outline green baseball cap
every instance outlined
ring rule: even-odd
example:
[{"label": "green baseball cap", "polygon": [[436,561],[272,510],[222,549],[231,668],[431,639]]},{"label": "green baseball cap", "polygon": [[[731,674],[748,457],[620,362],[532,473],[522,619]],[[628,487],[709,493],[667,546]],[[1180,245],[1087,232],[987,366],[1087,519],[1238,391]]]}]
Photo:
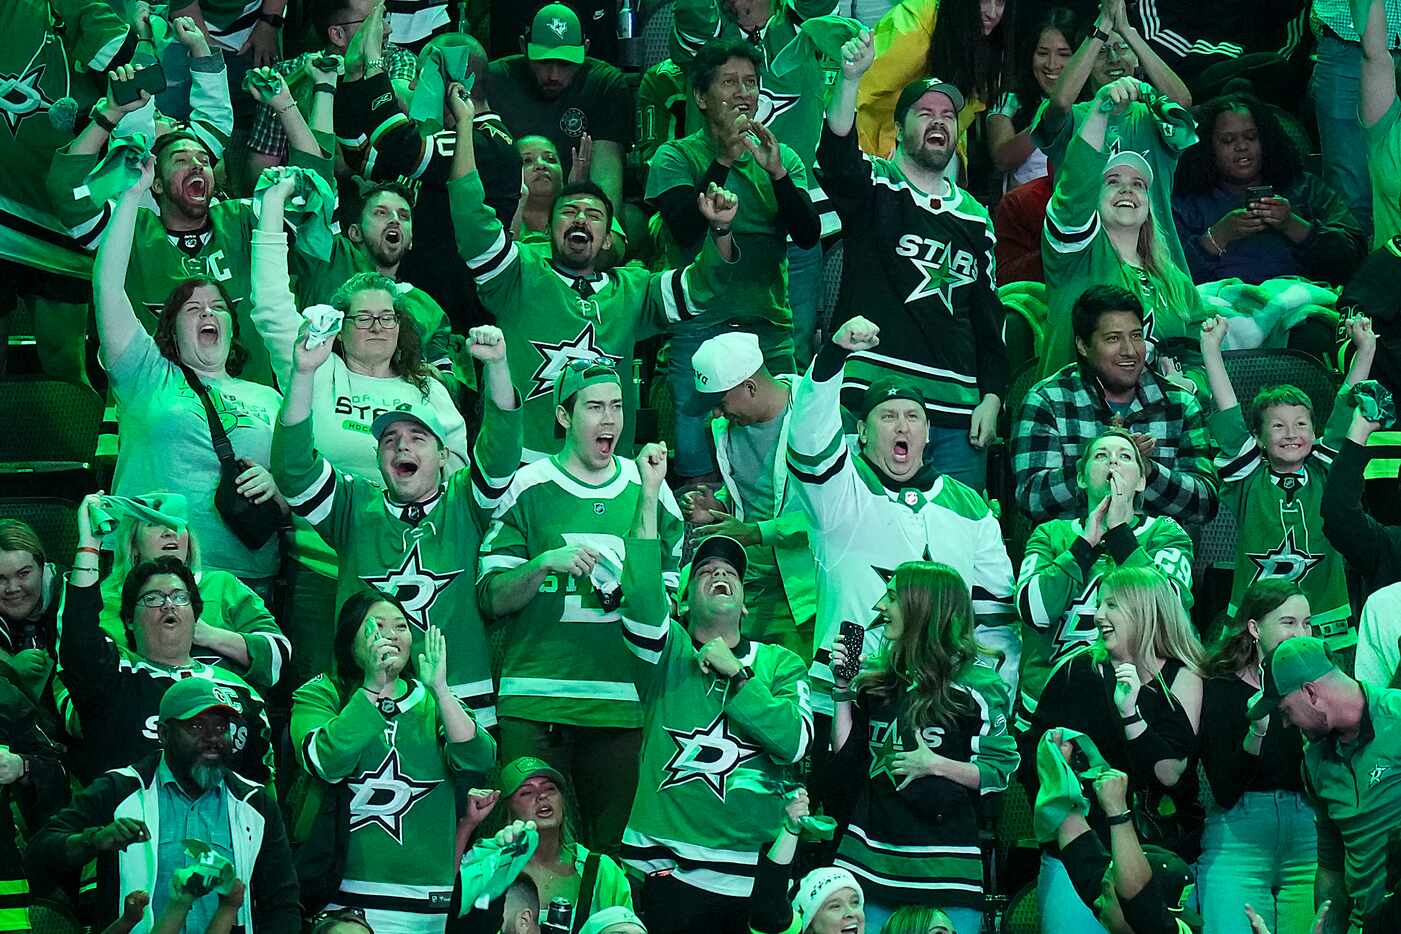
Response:
[{"label": "green baseball cap", "polygon": [[158,713],[160,722],[181,721],[192,719],[210,710],[220,710],[236,717],[242,717],[241,706],[232,690],[207,678],[189,677],[178,681],[165,692],[159,704]]},{"label": "green baseball cap", "polygon": [[446,431],[432,408],[424,408],[416,410],[393,410],[382,413],[374,419],[371,428],[372,437],[378,443],[383,433],[392,425],[401,421],[417,424],[432,433],[441,444],[445,444]]},{"label": "green baseball cap", "polygon": [[1337,669],[1329,657],[1323,641],[1315,638],[1295,637],[1281,643],[1264,659],[1261,694],[1251,705],[1248,716],[1253,720],[1259,720],[1274,711],[1285,696]]},{"label": "green baseball cap", "polygon": [[568,360],[556,375],[553,388],[553,402],[558,406],[588,386],[600,383],[621,383],[615,360],[599,355],[598,357],[576,358]]},{"label": "green baseball cap", "polygon": [[579,19],[573,10],[563,4],[553,3],[542,7],[534,17],[527,44],[527,58],[532,61],[556,60],[577,64],[583,63],[585,55],[583,32]]},{"label": "green baseball cap", "polygon": [[522,756],[513,760],[502,768],[500,779],[500,789],[502,797],[510,797],[529,779],[537,777],[549,778],[562,792],[565,784],[562,774],[542,759],[532,756]]}]

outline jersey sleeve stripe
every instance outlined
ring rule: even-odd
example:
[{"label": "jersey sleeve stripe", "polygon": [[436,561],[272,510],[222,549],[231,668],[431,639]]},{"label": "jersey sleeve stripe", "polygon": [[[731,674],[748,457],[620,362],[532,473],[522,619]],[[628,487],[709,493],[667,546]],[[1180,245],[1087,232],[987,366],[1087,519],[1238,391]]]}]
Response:
[{"label": "jersey sleeve stripe", "polygon": [[1062,226],[1052,210],[1048,207],[1044,229],[1046,242],[1056,251],[1062,253],[1071,253],[1078,252],[1086,248],[1099,232],[1099,218],[1097,213],[1092,214],[1089,220],[1080,227]]},{"label": "jersey sleeve stripe", "polygon": [[671,323],[678,323],[695,317],[695,313],[691,310],[689,299],[689,290],[683,270],[669,270],[661,275],[660,290],[666,319]]},{"label": "jersey sleeve stripe", "polygon": [[314,525],[323,521],[329,516],[334,504],[336,483],[333,469],[328,461],[322,459],[321,470],[315,480],[300,494],[284,494],[292,511]]},{"label": "jersey sleeve stripe", "polygon": [[402,112],[397,112],[377,126],[370,134],[369,139],[371,146],[375,145],[383,136],[397,128],[409,123],[411,118]]},{"label": "jersey sleeve stripe", "polygon": [[473,492],[478,505],[486,509],[492,509],[500,503],[510,486],[511,478],[497,479],[489,478],[480,467],[480,460],[474,457],[469,468]]},{"label": "jersey sleeve stripe", "polygon": [[494,554],[483,554],[480,560],[480,569],[479,580],[490,573],[514,569],[526,563],[528,559],[518,556],[499,553]]},{"label": "jersey sleeve stripe", "polygon": [[662,653],[665,649],[670,629],[670,618],[664,619],[660,625],[651,626],[634,619],[625,613],[622,618],[625,643],[630,652],[641,660],[653,665],[660,661]]},{"label": "jersey sleeve stripe", "polygon": [[291,642],[286,636],[280,633],[267,632],[247,633],[244,638],[260,638],[266,641],[270,647],[269,658],[269,684],[276,684],[280,679],[283,665],[290,661],[292,650]]},{"label": "jersey sleeve stripe", "polygon": [[844,449],[832,464],[825,470],[820,473],[812,473],[801,468],[795,464],[790,455],[789,462],[790,473],[801,482],[810,485],[816,486],[824,484],[840,473],[847,460],[847,453]]},{"label": "jersey sleeve stripe", "polygon": [[1216,466],[1222,483],[1233,483],[1242,481],[1260,467],[1262,461],[1260,445],[1254,437],[1247,437],[1238,451],[1233,454],[1221,453],[1216,459]]},{"label": "jersey sleeve stripe", "polygon": [[325,773],[316,751],[316,741],[320,732],[320,727],[310,731],[303,739],[302,747],[303,759],[307,767],[311,771],[321,780],[332,781]]},{"label": "jersey sleeve stripe", "polygon": [[470,271],[478,283],[488,282],[513,262],[519,256],[516,244],[508,238],[503,230],[498,235],[495,241],[481,254],[467,262]]}]

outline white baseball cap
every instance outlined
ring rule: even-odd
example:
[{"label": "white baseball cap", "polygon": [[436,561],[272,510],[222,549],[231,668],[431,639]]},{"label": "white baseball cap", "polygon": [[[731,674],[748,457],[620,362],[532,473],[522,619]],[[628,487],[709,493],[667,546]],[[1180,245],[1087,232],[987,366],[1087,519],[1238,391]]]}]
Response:
[{"label": "white baseball cap", "polygon": [[756,334],[734,329],[708,339],[697,350],[691,360],[697,394],[685,407],[689,415],[704,415],[716,408],[725,394],[759,371],[764,366],[764,359]]}]

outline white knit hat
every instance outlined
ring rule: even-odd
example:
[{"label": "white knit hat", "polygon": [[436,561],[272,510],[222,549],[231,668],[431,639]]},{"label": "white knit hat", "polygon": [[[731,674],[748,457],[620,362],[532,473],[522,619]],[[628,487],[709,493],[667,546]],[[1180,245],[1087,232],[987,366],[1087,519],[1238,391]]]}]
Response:
[{"label": "white knit hat", "polygon": [[639,917],[630,909],[623,906],[613,906],[591,914],[588,920],[581,928],[580,934],[600,934],[612,925],[624,923],[633,923],[641,926],[646,930]]},{"label": "white knit hat", "polygon": [[812,870],[800,881],[792,903],[793,910],[799,916],[803,929],[807,927],[828,896],[843,888],[851,888],[855,890],[859,902],[864,905],[864,894],[860,885],[852,874],[844,869],[836,867],[826,867]]}]

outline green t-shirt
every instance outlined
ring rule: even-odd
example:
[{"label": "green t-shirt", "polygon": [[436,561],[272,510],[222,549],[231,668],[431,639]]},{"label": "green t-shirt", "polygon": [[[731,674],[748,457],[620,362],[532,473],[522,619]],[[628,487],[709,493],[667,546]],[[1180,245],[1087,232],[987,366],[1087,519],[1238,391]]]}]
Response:
[{"label": "green t-shirt", "polygon": [[[740,207],[731,228],[740,253],[726,297],[731,319],[738,322],[755,317],[785,329],[791,327],[792,316],[787,287],[787,237],[778,221],[778,207],[771,177],[747,151],[730,166],[723,185],[737,196]],[[718,155],[703,127],[685,137],[661,144],[651,162],[647,180],[646,196],[650,201],[677,187],[697,188]],[[780,155],[797,189],[807,188],[807,171],[794,149],[780,143]],[[679,266],[696,258],[701,247],[682,248],[665,235],[667,266]]]}]

